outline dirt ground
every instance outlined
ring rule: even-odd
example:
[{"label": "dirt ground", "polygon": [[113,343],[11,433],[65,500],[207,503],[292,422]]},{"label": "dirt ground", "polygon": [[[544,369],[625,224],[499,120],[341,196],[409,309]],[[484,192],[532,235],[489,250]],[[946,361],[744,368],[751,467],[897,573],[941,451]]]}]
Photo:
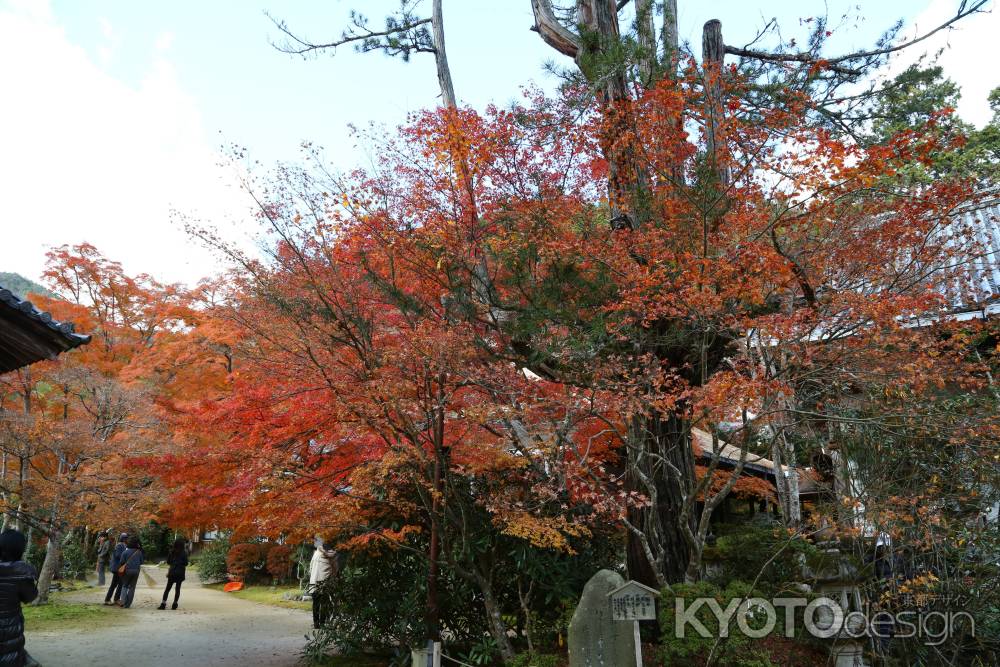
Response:
[{"label": "dirt ground", "polygon": [[[201,587],[194,572],[184,583],[178,610],[157,611],[165,581],[166,571],[152,567],[143,569],[131,609],[113,609],[129,619],[123,624],[49,632],[26,632],[26,645],[29,653],[45,667],[152,667],[156,666],[189,667],[237,666],[244,667],[291,667],[297,664],[299,653],[311,628],[311,614],[306,611],[269,606],[239,599],[221,592]],[[70,595],[67,599],[101,603],[106,590],[93,588]]]}]

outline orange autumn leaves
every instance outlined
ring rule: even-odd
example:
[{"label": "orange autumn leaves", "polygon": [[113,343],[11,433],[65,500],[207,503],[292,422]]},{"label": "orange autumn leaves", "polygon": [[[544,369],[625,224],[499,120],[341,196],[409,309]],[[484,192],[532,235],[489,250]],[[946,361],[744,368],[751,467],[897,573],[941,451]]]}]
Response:
[{"label": "orange autumn leaves", "polygon": [[[907,322],[942,308],[942,270],[963,251],[963,243],[936,243],[935,233],[966,196],[963,184],[940,181],[915,194],[894,191],[890,178],[899,165],[942,147],[917,132],[895,137],[889,145],[864,149],[805,122],[806,99],[764,113],[737,102],[719,128],[726,144],[720,156],[734,180],[723,192],[706,174],[703,91],[694,70],[631,101],[617,140],[635,156],[648,180],[646,221],[635,229],[611,230],[607,197],[606,122],[598,109],[570,96],[482,114],[465,109],[420,114],[395,137],[383,140],[372,170],[338,176],[284,170],[270,187],[260,220],[275,240],[266,262],[246,262],[221,286],[221,299],[195,304],[177,347],[166,346],[152,367],[171,378],[163,405],[171,410],[177,449],[159,464],[158,473],[175,490],[176,521],[215,522],[251,534],[338,532],[347,540],[400,540],[448,517],[450,493],[471,493],[501,531],[547,548],[566,549],[570,540],[647,499],[619,490],[629,420],[652,411],[675,413],[707,432],[750,414],[758,431],[776,422],[802,387],[821,386],[819,403],[883,384],[924,392],[944,371],[972,388],[982,381],[952,343]],[[739,481],[735,492],[767,495],[761,481]],[[738,100],[741,83],[728,80],[729,95]]]}]

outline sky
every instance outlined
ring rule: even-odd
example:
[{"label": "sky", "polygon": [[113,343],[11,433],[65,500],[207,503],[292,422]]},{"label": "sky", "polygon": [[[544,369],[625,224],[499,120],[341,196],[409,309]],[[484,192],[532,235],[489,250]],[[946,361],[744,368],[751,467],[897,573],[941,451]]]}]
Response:
[{"label": "sky", "polygon": [[[334,54],[305,59],[280,53],[272,45],[281,38],[266,12],[317,42],[338,36],[352,8],[362,9],[376,27],[399,0],[0,0],[0,271],[13,271],[38,281],[48,248],[87,241],[132,274],[147,273],[162,281],[192,283],[219,270],[221,261],[186,235],[182,222],[194,219],[217,227],[222,235],[245,246],[253,242],[252,205],[239,186],[239,175],[254,162],[264,170],[282,162],[297,163],[304,140],[320,146],[334,170],[363,165],[367,151],[352,137],[351,126],[397,126],[412,112],[438,104],[433,57],[419,54],[409,63],[342,47]],[[459,102],[479,109],[516,100],[529,83],[552,91],[557,83],[542,66],[559,58],[530,29],[533,23],[529,0],[444,0],[447,49]],[[828,12],[835,27],[831,50],[843,52],[866,46],[898,18],[906,20],[905,35],[929,28],[954,12],[958,0],[758,0],[679,0],[679,31],[700,52],[701,25],[710,18],[721,18],[727,43],[744,44],[772,17],[778,18],[786,37],[800,29],[800,19]],[[939,62],[964,91],[958,114],[980,127],[990,119],[986,96],[1000,81],[992,59],[981,51],[1000,34],[999,10],[966,20],[957,28],[896,59],[891,68],[899,72],[921,52],[946,48]],[[245,147],[247,159],[234,163],[228,158],[230,145]],[[854,8],[855,18],[842,24],[835,18]]]}]

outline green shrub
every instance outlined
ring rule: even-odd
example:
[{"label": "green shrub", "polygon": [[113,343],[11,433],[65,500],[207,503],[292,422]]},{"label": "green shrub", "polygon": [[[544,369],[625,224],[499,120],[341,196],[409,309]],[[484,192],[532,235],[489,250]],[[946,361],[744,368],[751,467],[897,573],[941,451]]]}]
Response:
[{"label": "green shrub", "polygon": [[62,561],[61,573],[62,577],[68,579],[85,579],[87,572],[91,569],[91,564],[83,547],[77,539],[73,539],[63,544],[61,563]]},{"label": "green shrub", "polygon": [[805,579],[803,567],[806,563],[816,566],[823,555],[816,547],[801,537],[791,537],[778,527],[750,523],[733,526],[719,526],[721,535],[715,547],[706,548],[705,559],[710,560],[719,566],[717,573],[710,578],[713,583],[722,586],[733,580],[750,582],[757,581],[757,595],[765,596],[787,590],[796,582],[801,582]]},{"label": "green shrub", "polygon": [[168,552],[171,543],[172,531],[168,528],[159,524],[154,521],[149,521],[147,524],[139,528],[137,532],[137,536],[143,548],[146,560],[151,561],[157,558],[165,557]]},{"label": "green shrub", "polygon": [[208,543],[197,556],[195,560],[198,573],[201,580],[207,583],[222,581],[227,578],[227,557],[230,547],[228,539],[223,538]]},{"label": "green shrub", "polygon": [[[392,652],[402,649],[407,657],[411,646],[422,646],[426,640],[424,621],[426,597],[426,563],[420,555],[408,549],[386,550],[377,554],[352,553],[337,576],[332,576],[322,583],[320,593],[330,601],[330,614],[326,625],[311,636],[303,654],[310,665],[333,649],[344,656],[357,655],[369,650]],[[456,644],[470,646],[483,637],[486,631],[485,620],[474,590],[464,581],[444,570],[438,583],[441,602],[441,623],[452,632]]]},{"label": "green shrub", "polygon": [[561,655],[546,654],[542,655],[525,653],[517,656],[508,663],[509,667],[560,667],[565,661]]},{"label": "green shrub", "polygon": [[704,638],[689,625],[681,638],[676,637],[675,599],[681,598],[689,604],[697,598],[714,598],[724,610],[732,599],[751,596],[750,585],[740,581],[733,581],[724,589],[705,581],[694,584],[678,584],[673,586],[673,594],[664,593],[660,616],[661,644],[659,652],[660,664],[676,667],[694,667],[706,664],[709,654],[713,655],[713,664],[723,667],[774,667],[765,651],[754,645],[757,640],[746,637],[734,625],[726,638],[719,638],[720,630],[719,623],[715,615],[706,604],[695,613],[695,617],[705,628],[710,636]]}]

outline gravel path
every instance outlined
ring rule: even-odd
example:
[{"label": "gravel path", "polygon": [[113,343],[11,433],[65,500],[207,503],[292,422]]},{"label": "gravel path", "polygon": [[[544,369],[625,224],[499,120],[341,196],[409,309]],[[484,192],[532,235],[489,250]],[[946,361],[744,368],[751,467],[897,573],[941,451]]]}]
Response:
[{"label": "gravel path", "polygon": [[[250,667],[294,667],[304,642],[304,635],[311,630],[311,615],[306,611],[275,607],[239,599],[199,585],[195,574],[184,582],[178,611],[157,611],[167,571],[144,567],[131,609],[116,609],[112,611],[128,616],[131,622],[89,629],[77,629],[54,632],[30,632],[25,635],[28,651],[45,667],[160,667],[202,667],[229,666]],[[100,603],[105,592],[94,588],[74,594],[72,599]]]}]

